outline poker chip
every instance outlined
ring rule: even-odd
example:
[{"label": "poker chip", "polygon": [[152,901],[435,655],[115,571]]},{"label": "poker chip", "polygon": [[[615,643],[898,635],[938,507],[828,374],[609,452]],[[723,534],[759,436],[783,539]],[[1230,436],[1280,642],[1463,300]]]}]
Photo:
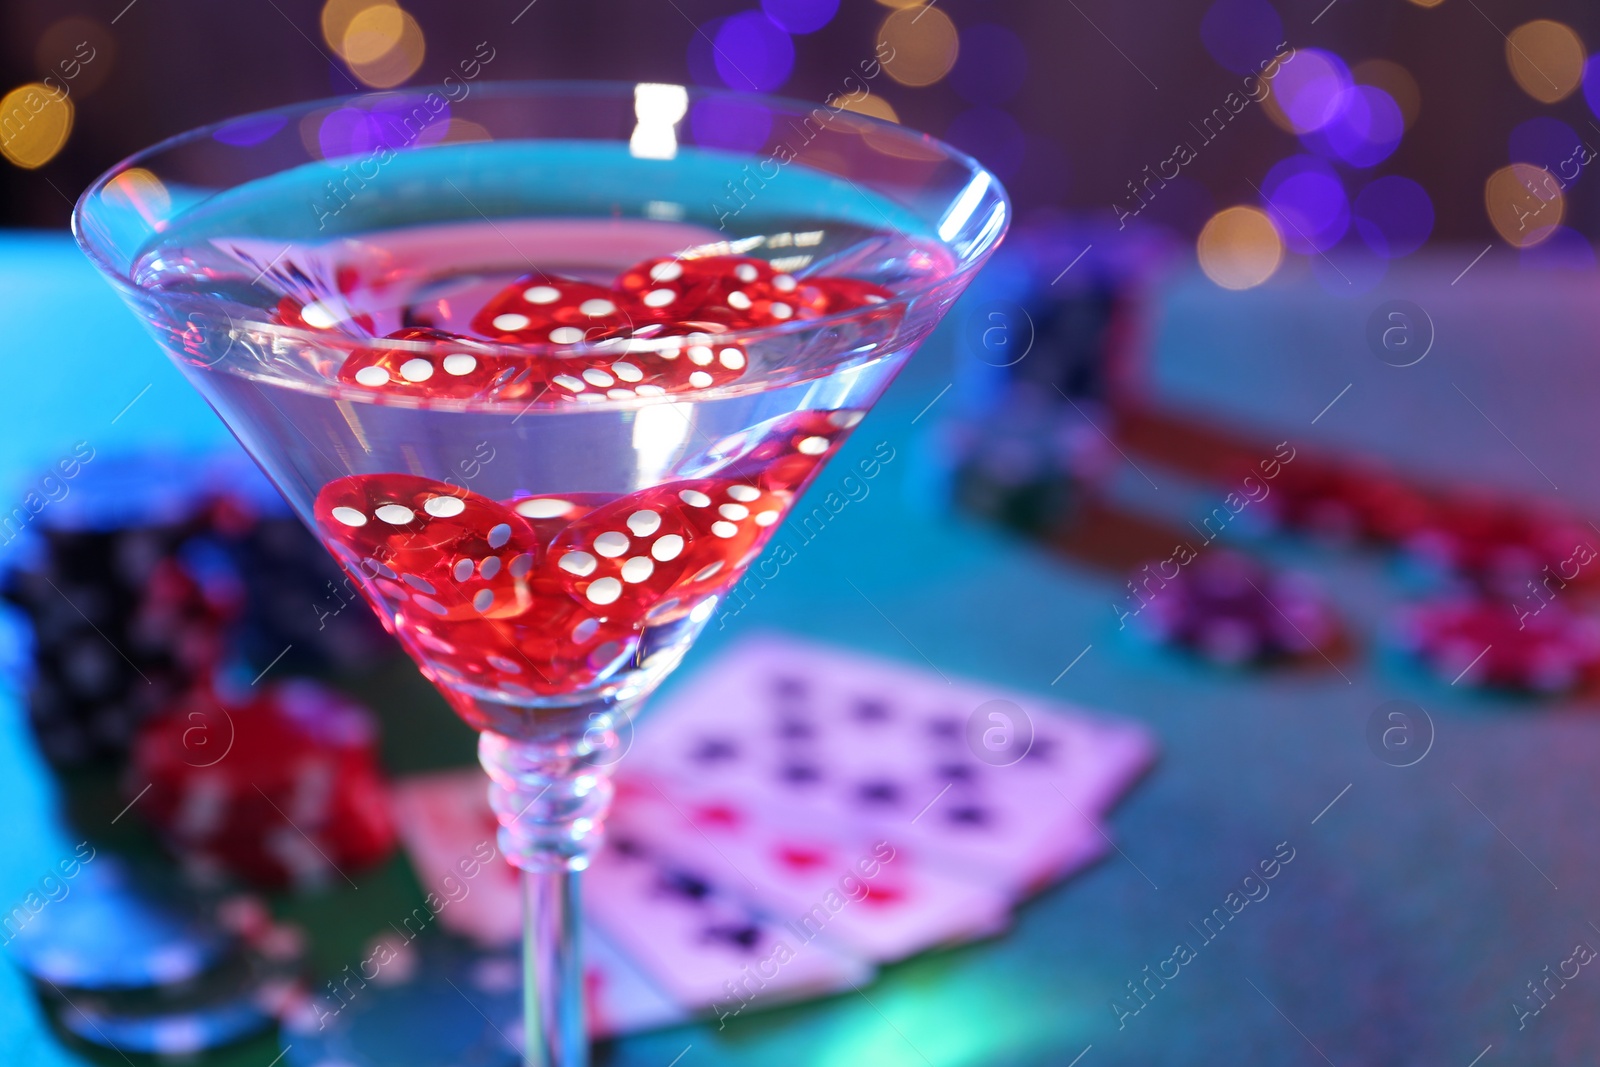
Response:
[{"label": "poker chip", "polygon": [[76,875],[63,883],[67,891],[58,899],[46,901],[21,924],[5,946],[15,964],[43,985],[78,991],[128,990],[183,983],[194,979],[222,959],[231,941],[223,930],[202,920],[194,897],[171,880],[135,869],[113,855],[89,852],[91,859],[80,864]]},{"label": "poker chip", "polygon": [[341,572],[251,463],[236,455],[201,458],[156,453],[97,457],[81,466],[67,493],[38,512],[0,573],[0,594],[26,627],[28,708],[31,726],[46,757],[61,766],[121,758],[140,723],[231,661],[243,660],[252,678],[271,665],[281,672],[353,668],[394,650]]},{"label": "poker chip", "polygon": [[157,828],[166,843],[195,868],[225,870],[258,885],[309,888],[338,883],[387,856],[396,842],[387,791],[377,761],[375,720],[365,708],[323,686],[302,680],[256,686],[239,695],[216,689],[196,690],[149,720],[139,729],[125,783],[130,801],[139,796],[137,811]]},{"label": "poker chip", "polygon": [[1266,478],[1260,464],[1240,473],[1239,481],[1249,478],[1265,487],[1266,495],[1260,499],[1262,512],[1277,526],[1341,546],[1364,542],[1392,545],[1402,542],[1427,524],[1432,510],[1426,498],[1382,467],[1372,463],[1313,456],[1299,450],[1289,462],[1274,462],[1276,477]]},{"label": "poker chip", "polygon": [[1044,534],[1068,524],[1080,511],[1087,495],[1103,480],[1116,454],[1091,425],[1099,413],[1086,416],[1040,395],[1034,387],[1025,384],[1012,387],[982,418],[957,420],[944,430],[944,445],[949,457],[951,494],[956,505],[966,511],[1023,532]]},{"label": "poker chip", "polygon": [[1231,666],[1314,655],[1336,637],[1337,619],[1316,588],[1302,576],[1278,573],[1242,554],[1209,549],[1182,567],[1170,560],[1149,564],[1130,576],[1127,596],[1118,609],[1126,625],[1135,633],[1158,644],[1187,649],[1216,664]]},{"label": "poker chip", "polygon": [[1600,533],[1576,517],[1547,505],[1474,494],[1458,494],[1440,502],[1421,526],[1406,540],[1405,549],[1410,558],[1433,576],[1466,578],[1487,591],[1510,597],[1522,597],[1539,587],[1538,596],[1547,596],[1573,585],[1592,585],[1600,571],[1594,564],[1600,557]]},{"label": "poker chip", "polygon": [[67,994],[51,989],[40,991],[59,1025],[83,1041],[123,1051],[163,1055],[183,1055],[224,1046],[269,1029],[290,1004],[302,1001],[305,993],[296,973],[298,954],[269,956],[249,948],[238,948],[213,967],[184,982],[130,991]]},{"label": "poker chip", "polygon": [[287,1067],[471,1067],[509,1067],[520,1062],[517,1044],[521,1039],[521,968],[516,954],[483,953],[441,938],[412,942],[403,951],[416,953],[416,959],[376,967],[376,977],[362,984],[323,989],[285,1020],[281,1038]]},{"label": "poker chip", "polygon": [[204,527],[205,492],[194,488],[194,462],[184,457],[156,454],[135,457],[97,456],[80,466],[67,494],[40,511],[26,530],[27,547],[0,578],[0,593],[25,618],[31,632],[32,657],[28,675],[28,717],[45,756],[60,765],[120,756],[141,720],[215,668],[224,655],[223,632],[240,607],[231,585],[190,569],[180,557],[181,546]]},{"label": "poker chip", "polygon": [[1576,614],[1557,603],[1547,603],[1533,612],[1502,600],[1479,597],[1450,597],[1410,606],[1399,614],[1395,625],[1397,643],[1445,684],[1549,694],[1568,692],[1585,682],[1600,664],[1600,621]]}]

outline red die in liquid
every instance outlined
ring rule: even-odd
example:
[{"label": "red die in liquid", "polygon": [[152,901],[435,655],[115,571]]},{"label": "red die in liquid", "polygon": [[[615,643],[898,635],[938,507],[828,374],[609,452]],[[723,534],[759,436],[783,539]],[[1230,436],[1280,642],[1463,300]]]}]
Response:
[{"label": "red die in liquid", "polygon": [[486,395],[514,377],[519,367],[513,362],[492,354],[480,343],[457,335],[425,327],[407,327],[390,334],[386,339],[423,342],[447,346],[452,350],[419,352],[402,349],[378,347],[359,349],[346,360],[338,375],[341,382],[400,395],[427,397],[469,398]]},{"label": "red die in liquid", "polygon": [[475,714],[470,699],[454,700],[451,686],[475,686],[523,697],[565,694],[594,684],[622,666],[635,652],[640,626],[628,620],[609,616],[571,600],[558,586],[541,591],[532,610],[516,619],[449,621],[403,616],[397,630],[401,641],[413,652],[431,679],[445,684],[445,693],[467,715]]},{"label": "red die in liquid", "polygon": [[313,506],[319,529],[349,565],[360,570],[389,614],[405,603],[440,619],[500,618],[521,614],[531,603],[530,579],[540,559],[541,545],[530,524],[507,507],[457,487],[407,474],[352,475],[324,485]]},{"label": "red die in liquid", "polygon": [[370,316],[363,314],[351,314],[348,308],[341,306],[343,302],[329,301],[315,301],[303,304],[291,297],[286,296],[280,299],[276,307],[276,317],[282,324],[301,329],[328,331],[339,329],[370,336],[375,333],[375,325]]},{"label": "red die in liquid", "polygon": [[483,336],[510,343],[569,345],[623,335],[635,324],[634,308],[626,296],[601,285],[557,276],[525,275],[492,298],[472,320],[472,330]]},{"label": "red die in liquid", "polygon": [[574,598],[605,610],[655,622],[692,609],[697,601],[725,586],[749,562],[767,530],[780,520],[790,501],[788,494],[771,493],[744,482],[719,479],[701,479],[669,483],[630,494],[584,516],[559,534],[548,550],[561,582]]},{"label": "red die in liquid", "polygon": [[822,465],[839,449],[867,412],[841,408],[837,411],[797,411],[737,435],[718,446],[718,452],[727,456],[722,468],[726,474],[749,479],[764,489],[798,493]]}]

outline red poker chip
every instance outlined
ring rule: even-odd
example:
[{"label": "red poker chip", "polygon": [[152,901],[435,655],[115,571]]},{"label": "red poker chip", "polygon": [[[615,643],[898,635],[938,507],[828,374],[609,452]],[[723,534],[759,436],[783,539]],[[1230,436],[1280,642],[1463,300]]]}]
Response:
[{"label": "red poker chip", "polygon": [[1398,643],[1445,683],[1480,688],[1499,688],[1546,694],[1566,693],[1582,685],[1600,665],[1600,620],[1577,614],[1552,601],[1534,609],[1499,599],[1476,597],[1451,597],[1414,605],[1400,612],[1396,628]]},{"label": "red poker chip", "polygon": [[[1392,544],[1405,540],[1427,524],[1432,507],[1424,496],[1383,468],[1372,463],[1331,460],[1301,453],[1288,463],[1280,464],[1277,476],[1268,480],[1255,467],[1244,473],[1264,487],[1263,509],[1278,525],[1338,544],[1365,542]],[[1245,490],[1258,494],[1262,492],[1246,481]]]},{"label": "red poker chip", "polygon": [[389,854],[396,840],[385,785],[377,763],[375,724],[369,712],[339,694],[310,682],[298,680],[268,686],[239,698],[200,688],[140,726],[124,785],[139,814],[153,824],[171,849],[200,870],[223,870],[257,885],[310,887],[341,882],[350,872],[374,864]]},{"label": "red poker chip", "polygon": [[1573,584],[1593,584],[1600,575],[1600,535],[1585,522],[1561,510],[1544,505],[1473,494],[1461,494],[1439,503],[1428,520],[1406,540],[1406,553],[1430,571],[1466,577],[1499,594],[1518,598],[1532,593],[1537,585],[1539,597],[1557,593]]}]

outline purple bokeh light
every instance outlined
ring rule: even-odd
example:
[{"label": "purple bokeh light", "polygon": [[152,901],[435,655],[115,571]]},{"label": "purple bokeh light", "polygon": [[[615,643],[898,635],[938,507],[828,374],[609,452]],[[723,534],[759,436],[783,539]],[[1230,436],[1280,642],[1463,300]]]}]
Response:
[{"label": "purple bokeh light", "polygon": [[341,107],[328,114],[318,128],[318,144],[324,158],[329,159],[367,151],[377,146],[376,131],[369,115],[357,107]]},{"label": "purple bokeh light", "polygon": [[1302,134],[1314,132],[1335,119],[1346,92],[1353,84],[1349,69],[1339,57],[1318,49],[1301,49],[1290,62],[1282,64],[1271,84],[1280,108],[1296,132]]},{"label": "purple bokeh light", "polygon": [[266,115],[257,117],[248,117],[229,123],[215,131],[212,136],[214,140],[226,144],[243,147],[257,145],[274,135],[286,125],[287,119],[281,115]]},{"label": "purple bokeh light", "polygon": [[[450,117],[449,103],[440,96],[441,108],[436,112],[424,103],[425,97],[432,94],[411,92],[389,94],[373,99],[368,106],[379,142],[392,148],[429,146],[441,142],[447,134]],[[419,127],[425,116],[427,125]]]},{"label": "purple bokeh light", "polygon": [[790,34],[807,34],[819,30],[828,24],[837,13],[840,0],[762,0],[762,8],[767,17],[776,25]]},{"label": "purple bokeh light", "polygon": [[1408,178],[1392,175],[1379,178],[1368,184],[1356,197],[1353,212],[1355,229],[1374,254],[1384,258],[1400,258],[1411,254],[1423,245],[1431,234],[1435,219],[1435,212],[1430,198],[1422,186]]},{"label": "purple bokeh light", "polygon": [[1350,226],[1350,213],[1346,193],[1338,176],[1326,161],[1310,155],[1297,155],[1284,160],[1271,169],[1262,183],[1262,206],[1268,212],[1287,247],[1301,254],[1314,254],[1330,248],[1343,238]]},{"label": "purple bokeh light", "polygon": [[696,144],[744,152],[757,151],[765,146],[771,130],[771,113],[763,106],[734,99],[713,97],[698,100],[692,105],[689,115],[691,131]]},{"label": "purple bokeh light", "polygon": [[1583,235],[1566,226],[1557,226],[1552,228],[1548,237],[1537,244],[1520,250],[1519,266],[1526,270],[1547,271],[1568,271],[1587,272],[1597,268],[1596,252]]},{"label": "purple bokeh light", "polygon": [[1583,95],[1592,112],[1596,117],[1600,117],[1600,53],[1590,56],[1586,63],[1582,80]]},{"label": "purple bokeh light", "polygon": [[729,17],[716,29],[712,58],[718,75],[727,86],[736,90],[767,92],[778,89],[787,81],[793,69],[795,54],[791,37],[760,11],[746,11]]},{"label": "purple bokeh light", "polygon": [[723,83],[716,66],[714,41],[726,19],[720,17],[711,19],[699,27],[690,37],[687,48],[687,67],[690,79],[697,85],[722,88]]},{"label": "purple bokeh light", "polygon": [[1327,157],[1338,159],[1354,167],[1365,168],[1374,166],[1390,156],[1398,146],[1404,131],[1404,119],[1399,106],[1387,92],[1376,87],[1361,85],[1344,90],[1333,103],[1334,116],[1321,128],[1300,138],[1306,147]]},{"label": "purple bokeh light", "polygon": [[1586,167],[1585,156],[1590,154],[1577,133],[1566,123],[1549,116],[1539,116],[1521,123],[1513,129],[1509,139],[1509,162],[1530,164],[1546,169],[1564,186],[1573,184]]},{"label": "purple bokeh light", "polygon": [[1228,70],[1242,74],[1257,73],[1261,63],[1273,57],[1284,40],[1283,25],[1277,12],[1267,0],[1215,0],[1201,21],[1200,29],[1202,41],[1214,60]]},{"label": "purple bokeh light", "polygon": [[1021,89],[1027,74],[1027,51],[1021,39],[1011,30],[995,24],[981,23],[961,29],[960,48],[956,63],[949,76],[949,84],[969,103],[992,106],[1002,104],[1016,95]]},{"label": "purple bokeh light", "polygon": [[363,106],[345,106],[330,112],[318,127],[318,144],[325,159],[368,153],[383,147],[395,150],[428,146],[441,142],[448,131],[450,112],[447,101],[437,113],[423,103],[423,93],[393,93],[365,100]]},{"label": "purple bokeh light", "polygon": [[1006,112],[995,108],[980,107],[970,109],[956,116],[946,131],[945,140],[975,157],[1003,180],[1008,180],[1019,171],[1026,153],[1026,136],[1017,121]]}]

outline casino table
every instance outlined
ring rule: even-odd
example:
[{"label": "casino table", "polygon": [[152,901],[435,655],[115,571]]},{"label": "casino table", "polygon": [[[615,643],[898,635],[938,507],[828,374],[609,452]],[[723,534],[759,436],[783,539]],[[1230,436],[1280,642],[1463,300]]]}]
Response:
[{"label": "casino table", "polygon": [[[1600,820],[1593,817],[1600,720],[1580,702],[1526,702],[1443,685],[1409,666],[1376,637],[1407,592],[1381,557],[1270,541],[1259,552],[1315,575],[1350,625],[1351,645],[1327,663],[1257,673],[1221,670],[1127,640],[1110,605],[1123,595],[1121,576],[944,511],[931,497],[927,438],[962,356],[952,327],[934,338],[854,436],[844,461],[889,441],[897,453],[866,499],[853,503],[725,627],[712,626],[682,670],[690,673],[741,634],[775,629],[1135,719],[1159,737],[1162,758],[1107,822],[1118,848],[1091,869],[1022,903],[1005,934],[891,965],[865,990],[739,1017],[724,1029],[697,1023],[602,1044],[595,1062],[618,1067],[845,1064],[999,1067],[1134,1064],[1531,1064],[1591,1062],[1600,1026],[1600,975],[1552,978],[1579,945],[1600,946]],[[0,392],[0,490],[19,500],[36,474],[86,440],[97,451],[236,447],[63,234],[0,237],[0,305],[5,308],[8,388]],[[83,836],[139,847],[133,819],[111,823],[124,802],[110,783],[56,778],[35,753],[15,693],[5,692],[0,739],[0,908],[18,899]],[[351,887],[275,904],[312,934],[312,967],[335,972],[376,931],[421,899],[416,882],[399,856]],[[473,761],[473,740],[412,670],[387,669],[349,684],[385,715],[385,760],[395,774]],[[46,1023],[24,975],[0,962],[0,1063],[124,1063],[115,1053],[68,1049]],[[1216,357],[1274,303],[1259,300],[1205,328],[1178,313],[1151,316],[1159,359],[1179,365]],[[1136,453],[1113,476],[1135,506],[1170,517],[1194,508],[1205,488]],[[1394,767],[1368,739],[1374,712],[1396,698],[1422,704],[1432,722],[1431,746],[1413,766]],[[197,1061],[267,1067],[279,1049],[265,1037]],[[1242,397],[1278,386],[1242,372],[1208,388]],[[1247,877],[1276,858],[1277,875],[1237,910]],[[1340,415],[1359,422],[1364,397],[1353,390]],[[1446,428],[1419,422],[1408,431],[1433,441]],[[1171,961],[1180,942],[1192,948],[1174,976]],[[1463,405],[1435,417],[1478,419]],[[1221,907],[1231,920],[1201,927]]]}]

